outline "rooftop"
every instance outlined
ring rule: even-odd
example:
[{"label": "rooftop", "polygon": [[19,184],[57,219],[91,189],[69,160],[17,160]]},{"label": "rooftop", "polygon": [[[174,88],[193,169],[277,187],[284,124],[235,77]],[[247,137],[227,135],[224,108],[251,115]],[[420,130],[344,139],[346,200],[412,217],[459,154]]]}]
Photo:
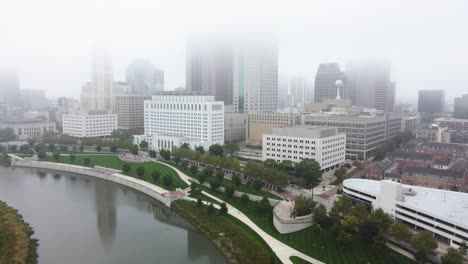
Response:
[{"label": "rooftop", "polygon": [[428,153],[408,152],[392,152],[387,155],[389,158],[394,159],[414,160],[431,161],[433,158],[433,154]]},{"label": "rooftop", "polygon": [[[405,195],[405,200],[396,202],[408,207],[419,211],[456,224],[465,228],[468,228],[468,194],[466,193],[449,191],[401,184],[405,190],[410,188],[415,191],[416,195]],[[364,179],[347,179],[343,184],[348,187],[366,193],[376,196],[380,196],[381,181],[368,180]],[[395,184],[400,184],[398,183],[391,182]]]},{"label": "rooftop", "polygon": [[338,134],[337,128],[319,126],[301,125],[297,125],[290,127],[278,127],[272,128],[272,132],[271,135],[282,136],[298,137],[311,138],[322,138],[327,137],[334,136]]},{"label": "rooftop", "polygon": [[468,122],[468,119],[464,119],[450,118],[438,118],[434,119],[434,122],[445,122],[443,121],[448,122],[446,121],[451,122]]},{"label": "rooftop", "polygon": [[449,170],[432,168],[422,167],[414,167],[410,166],[405,168],[404,173],[405,174],[417,174],[427,176],[433,176],[443,178],[452,178],[460,180],[464,180],[464,172],[460,171],[453,171]]}]

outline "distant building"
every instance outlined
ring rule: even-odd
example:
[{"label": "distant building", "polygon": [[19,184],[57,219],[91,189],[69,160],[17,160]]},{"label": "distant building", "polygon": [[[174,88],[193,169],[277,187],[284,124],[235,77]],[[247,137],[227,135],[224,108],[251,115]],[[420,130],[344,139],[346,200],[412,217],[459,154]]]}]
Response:
[{"label": "distant building", "polygon": [[231,106],[225,106],[224,121],[224,134],[226,142],[233,142],[244,141],[246,138],[246,136],[247,114],[237,113],[234,110],[234,106],[230,105]]},{"label": "distant building", "polygon": [[423,113],[433,114],[434,113],[440,113],[444,112],[445,106],[445,91],[443,90],[420,90],[419,92],[418,103],[418,112]]},{"label": "distant building", "polygon": [[76,102],[73,98],[63,97],[59,97],[57,100],[58,106],[66,109],[71,108],[75,106],[75,102]]},{"label": "distant building", "polygon": [[133,87],[133,93],[139,95],[150,95],[154,94],[158,92],[164,91],[164,73],[162,70],[158,69],[152,65],[149,61],[145,60],[136,60],[127,66],[126,71],[126,82]]},{"label": "distant building", "polygon": [[402,117],[402,131],[408,131],[413,132],[416,130],[418,122],[418,117],[412,116]]},{"label": "distant building", "polygon": [[40,89],[23,89],[22,91],[21,89],[21,94],[23,101],[24,106],[25,106],[32,109],[37,109],[45,107],[48,105],[48,102],[45,95],[45,91]]},{"label": "distant building", "polygon": [[[337,92],[336,81],[340,80],[345,84],[346,78],[344,72],[340,68],[338,63],[321,63],[318,68],[315,79],[314,92],[315,99],[315,103],[322,103],[328,99],[332,99],[336,98]],[[341,88],[340,93],[340,97],[344,99],[347,98],[346,90]]]},{"label": "distant building", "polygon": [[167,92],[152,96],[151,100],[144,100],[144,135],[135,136],[135,143],[138,144],[144,140],[148,142],[150,149],[158,150],[163,149],[170,149],[177,147],[184,143],[188,143],[191,148],[198,146],[202,146],[207,149],[214,144],[224,145],[224,106],[223,102],[215,101],[214,96],[210,96],[173,92]]},{"label": "distant building", "polygon": [[309,93],[307,84],[306,80],[302,77],[295,77],[290,79],[289,83],[287,100],[286,105],[288,107],[298,107],[303,108],[305,104],[309,102],[308,97]]},{"label": "distant building", "polygon": [[361,62],[353,62],[347,65],[346,72],[346,80],[347,96],[346,98],[351,100],[353,105],[361,107],[373,108],[387,112],[393,112],[395,101],[395,83],[391,81],[391,68],[389,63],[384,61],[363,61]]},{"label": "distant building", "polygon": [[346,134],[342,133],[338,133],[338,129],[336,128],[309,126],[295,126],[291,127],[272,128],[272,132],[263,134],[262,160],[272,159],[279,163],[285,160],[289,160],[296,164],[305,159],[315,159],[320,165],[322,171],[329,171],[337,168],[345,161],[346,143]]},{"label": "distant building", "polygon": [[0,69],[0,102],[3,102],[11,106],[20,106],[22,103],[19,84],[19,78],[17,73],[13,71],[2,69]]},{"label": "distant building", "polygon": [[341,133],[346,133],[346,158],[351,159],[367,159],[374,156],[375,149],[382,145],[385,141],[393,138],[401,132],[402,118],[400,114],[393,113],[379,114],[370,114],[342,112],[324,112],[322,113],[303,114],[301,123],[305,125],[326,126],[337,127]]},{"label": "distant building", "polygon": [[299,125],[300,123],[300,116],[295,114],[266,113],[256,113],[254,114],[249,114],[247,117],[246,138],[247,144],[261,146],[263,138],[263,134],[267,134],[271,133],[274,127],[281,127]]},{"label": "distant building", "polygon": [[468,215],[466,212],[466,204],[464,201],[468,200],[468,194],[464,193],[441,190],[408,185],[390,181],[378,181],[362,179],[348,179],[343,182],[343,195],[350,197],[354,200],[369,205],[373,211],[380,208],[394,219],[406,224],[410,227],[416,230],[427,230],[434,234],[439,242],[443,242],[450,246],[457,248],[465,241],[468,241]]},{"label": "distant building", "polygon": [[144,129],[144,100],[149,100],[152,98],[149,96],[142,95],[124,94],[120,94],[118,95],[114,95],[113,113],[117,115],[118,121],[118,129],[132,130],[138,133],[143,133]]},{"label": "distant building", "polygon": [[71,136],[79,138],[92,137],[101,137],[110,136],[112,132],[118,128],[117,115],[111,113],[111,111],[89,111],[77,110],[75,111],[71,111],[67,114],[63,114],[63,134],[67,134]]},{"label": "distant building", "polygon": [[36,119],[13,119],[7,120],[0,122],[0,128],[10,128],[14,130],[15,134],[19,140],[24,140],[32,137],[37,135],[41,135],[48,131],[57,132],[55,123],[47,121],[45,118],[40,118]]},{"label": "distant building", "polygon": [[454,103],[454,116],[455,118],[464,119],[468,119],[468,94],[455,98]]},{"label": "distant building", "polygon": [[415,131],[415,137],[418,139],[424,139],[430,141],[428,142],[445,143],[450,143],[450,134],[447,127],[441,127],[437,125],[432,125],[432,126],[425,128],[420,128],[416,130]]}]

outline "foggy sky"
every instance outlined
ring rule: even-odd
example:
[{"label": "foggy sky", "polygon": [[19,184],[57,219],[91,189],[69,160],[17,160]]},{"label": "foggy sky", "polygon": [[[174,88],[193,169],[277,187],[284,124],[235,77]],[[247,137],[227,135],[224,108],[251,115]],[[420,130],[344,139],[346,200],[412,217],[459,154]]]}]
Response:
[{"label": "foggy sky", "polygon": [[185,47],[187,39],[192,35],[202,34],[216,34],[268,32],[276,36],[279,46],[279,70],[281,79],[300,74],[313,80],[319,62],[339,62],[343,68],[348,60],[369,58],[386,59],[392,61],[393,79],[397,85],[397,101],[415,101],[418,89],[445,89],[447,99],[468,92],[468,1],[393,0],[389,1],[368,0],[364,1],[332,1],[212,0],[183,1],[95,0],[68,1],[64,0],[1,0],[0,5],[0,68],[7,67],[19,70],[21,89],[45,89],[48,97],[71,96],[78,98],[81,85],[91,79],[91,52],[96,43],[107,43],[113,56],[114,79],[124,81],[124,68],[134,58],[147,58],[157,67],[165,71],[165,90],[185,85]]}]

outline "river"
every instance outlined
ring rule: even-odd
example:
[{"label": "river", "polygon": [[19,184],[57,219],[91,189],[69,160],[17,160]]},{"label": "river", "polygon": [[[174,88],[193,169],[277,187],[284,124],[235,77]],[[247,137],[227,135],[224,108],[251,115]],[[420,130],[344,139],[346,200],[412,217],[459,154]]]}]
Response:
[{"label": "river", "polygon": [[32,226],[39,241],[39,264],[101,264],[186,263],[194,264],[211,263],[227,263],[225,258],[211,242],[182,217],[146,195],[120,185],[81,175],[25,168],[8,168],[0,166],[0,199],[18,210]]}]

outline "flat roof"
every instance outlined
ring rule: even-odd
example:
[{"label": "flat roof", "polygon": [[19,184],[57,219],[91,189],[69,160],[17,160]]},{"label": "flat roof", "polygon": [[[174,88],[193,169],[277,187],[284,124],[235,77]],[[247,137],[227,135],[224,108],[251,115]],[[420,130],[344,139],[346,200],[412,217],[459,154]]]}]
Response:
[{"label": "flat roof", "polygon": [[[416,192],[415,196],[405,195],[405,201],[398,201],[398,203],[408,207],[419,211],[456,224],[465,228],[468,228],[468,194],[465,193],[415,186],[402,184],[404,189],[410,188]],[[381,182],[372,180],[362,179],[348,179],[343,182],[344,186],[369,194],[376,196],[380,196],[380,188]],[[390,182],[394,184],[400,184],[398,183],[386,180],[386,182]]]}]

